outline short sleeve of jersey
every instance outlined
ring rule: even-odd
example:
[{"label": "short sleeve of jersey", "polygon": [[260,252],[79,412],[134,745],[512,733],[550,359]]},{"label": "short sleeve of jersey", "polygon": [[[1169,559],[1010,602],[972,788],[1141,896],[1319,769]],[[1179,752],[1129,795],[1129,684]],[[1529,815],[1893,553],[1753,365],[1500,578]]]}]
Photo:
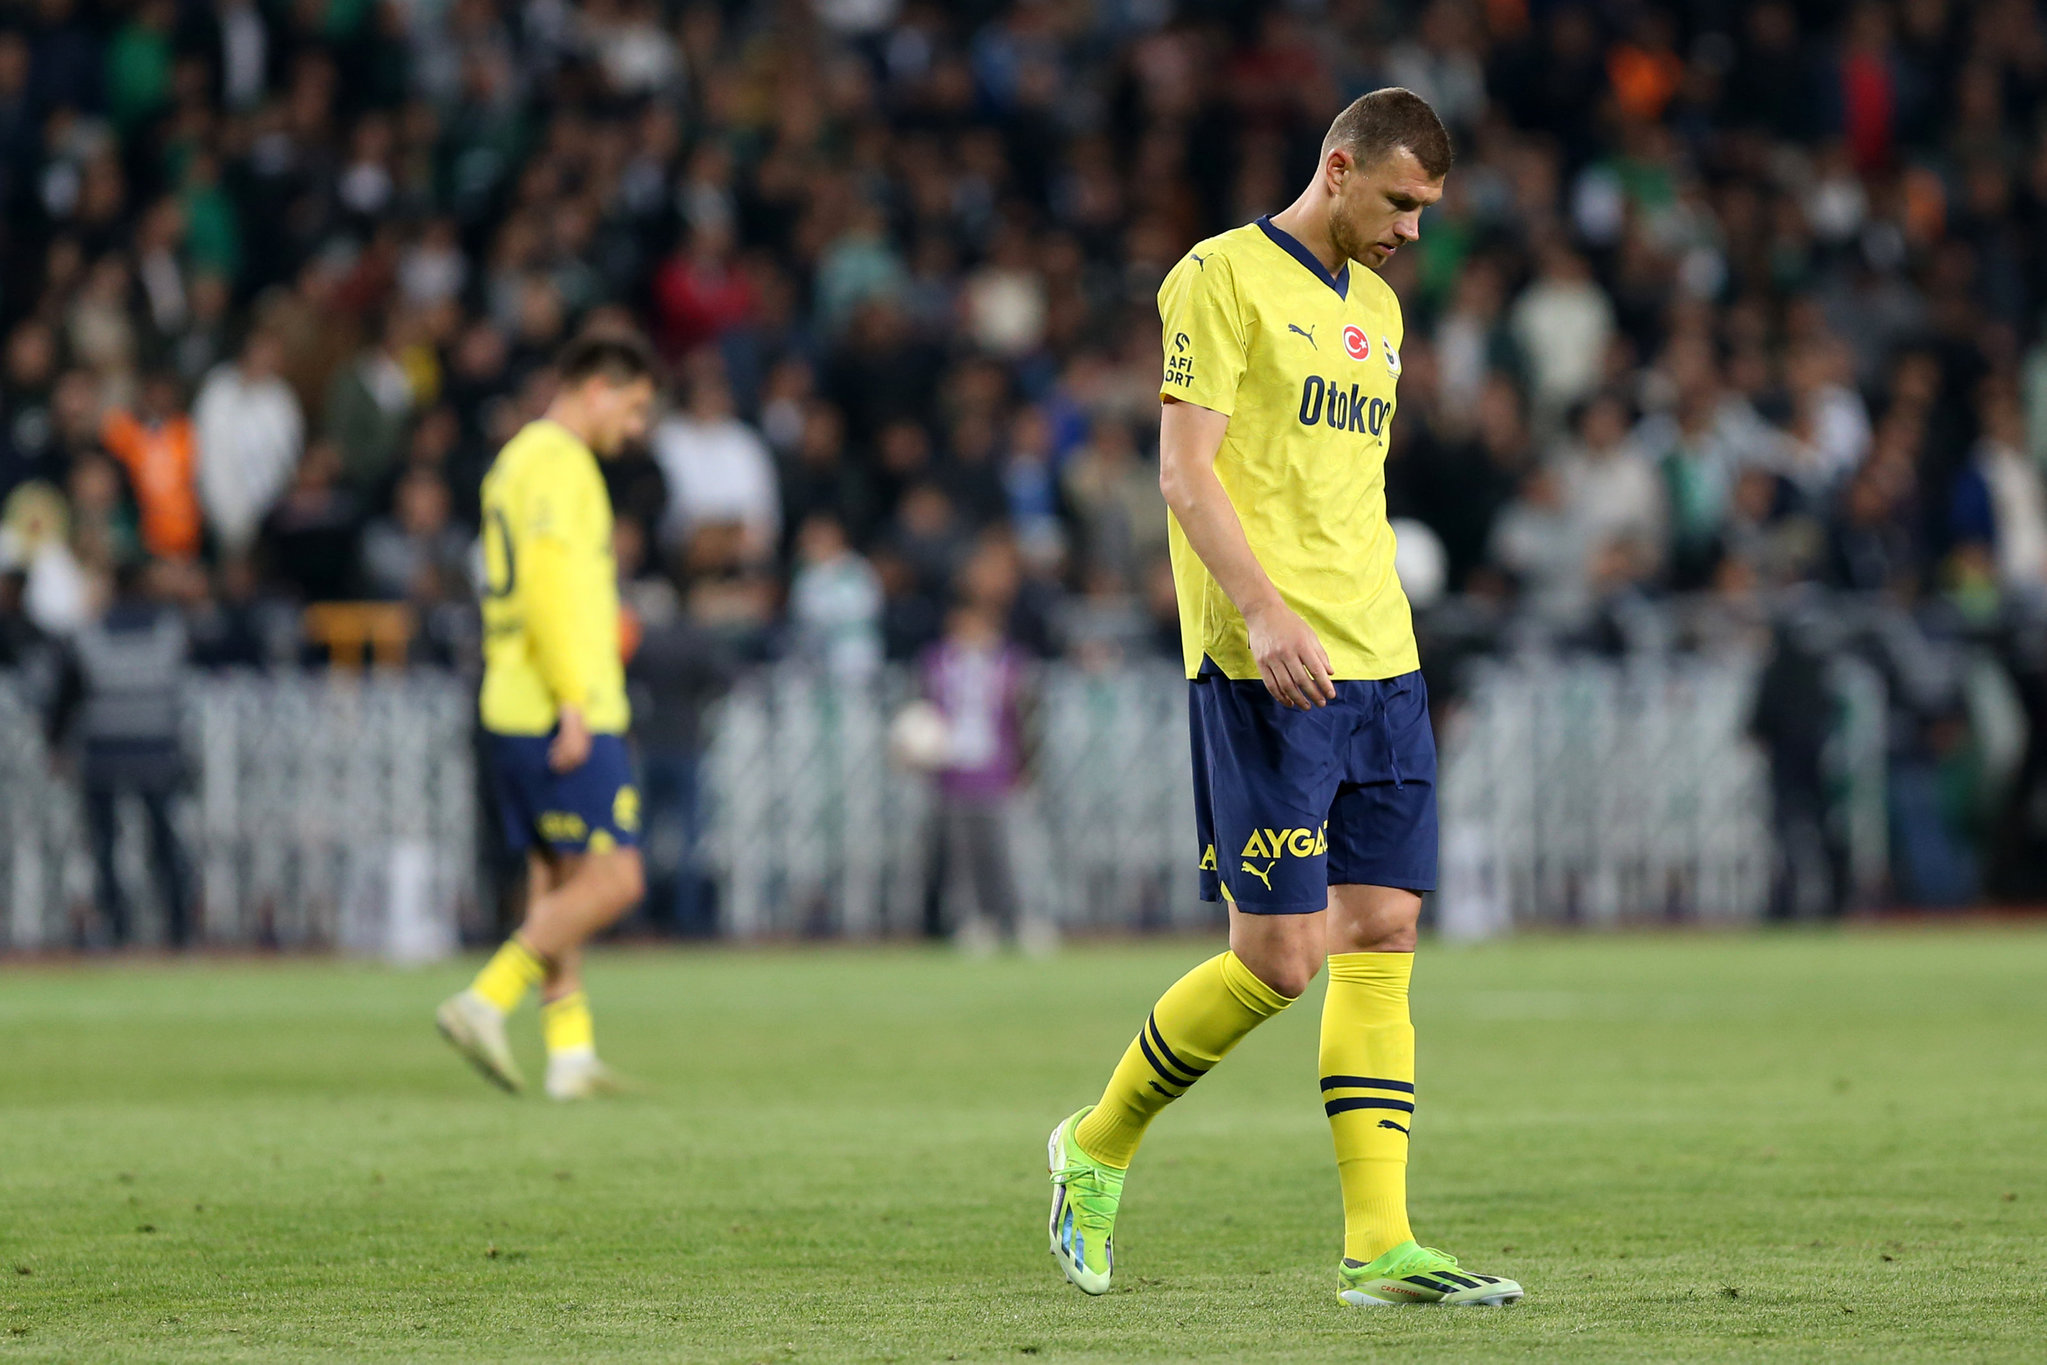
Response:
[{"label": "short sleeve of jersey", "polygon": [[523,541],[552,540],[567,543],[576,543],[587,515],[583,491],[572,464],[557,451],[549,450],[543,460],[536,462],[516,507],[518,538]]},{"label": "short sleeve of jersey", "polygon": [[1163,329],[1164,365],[1160,390],[1161,397],[1178,399],[1228,415],[1235,411],[1237,392],[1247,365],[1247,341],[1234,275],[1228,258],[1220,252],[1203,253],[1196,249],[1175,266],[1160,289],[1158,300]]}]

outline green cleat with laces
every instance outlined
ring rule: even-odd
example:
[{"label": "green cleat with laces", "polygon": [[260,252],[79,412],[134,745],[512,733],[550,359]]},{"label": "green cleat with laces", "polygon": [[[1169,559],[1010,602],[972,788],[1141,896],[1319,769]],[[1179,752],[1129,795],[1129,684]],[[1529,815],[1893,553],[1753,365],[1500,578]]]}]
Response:
[{"label": "green cleat with laces", "polygon": [[1353,1306],[1367,1307],[1441,1303],[1453,1306],[1500,1306],[1515,1303],[1524,1297],[1524,1288],[1512,1280],[1462,1271],[1456,1258],[1433,1248],[1424,1248],[1411,1240],[1394,1247],[1367,1265],[1346,1258],[1339,1264],[1340,1301]]},{"label": "green cleat with laces", "polygon": [[1048,1144],[1048,1165],[1054,1187],[1049,1224],[1050,1251],[1059,1261],[1067,1280],[1091,1296],[1108,1292],[1113,1269],[1113,1230],[1126,1172],[1091,1159],[1072,1138],[1075,1127],[1093,1106],[1089,1106],[1073,1114],[1052,1131]]}]

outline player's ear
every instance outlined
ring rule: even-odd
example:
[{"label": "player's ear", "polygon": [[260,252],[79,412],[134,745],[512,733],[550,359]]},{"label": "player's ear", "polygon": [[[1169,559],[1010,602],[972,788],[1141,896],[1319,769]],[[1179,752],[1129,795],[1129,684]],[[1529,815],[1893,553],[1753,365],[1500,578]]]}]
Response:
[{"label": "player's ear", "polygon": [[1355,154],[1346,148],[1340,146],[1331,149],[1326,161],[1332,190],[1340,194],[1349,178],[1360,170],[1360,164]]}]

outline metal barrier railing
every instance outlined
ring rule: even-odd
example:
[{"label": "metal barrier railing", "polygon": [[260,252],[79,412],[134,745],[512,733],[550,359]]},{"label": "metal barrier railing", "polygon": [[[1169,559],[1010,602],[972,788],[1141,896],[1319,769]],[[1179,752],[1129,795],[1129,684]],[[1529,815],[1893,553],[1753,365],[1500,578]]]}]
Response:
[{"label": "metal barrier railing", "polygon": [[[783,665],[745,677],[721,704],[712,723],[705,782],[713,814],[704,854],[723,891],[724,929],[738,936],[803,932],[860,935],[905,931],[923,924],[932,887],[932,797],[925,780],[890,766],[884,748],[889,719],[910,694],[902,671],[850,682]],[[1051,665],[1034,679],[1027,778],[1008,807],[1010,854],[1022,916],[1071,926],[1140,927],[1195,924],[1216,915],[1193,894],[1192,817],[1183,679],[1170,665],[1149,665],[1109,674]]]},{"label": "metal barrier railing", "polygon": [[[1754,679],[1743,666],[1670,660],[1628,667],[1591,661],[1481,665],[1464,702],[1444,717],[1442,780],[1444,879],[1438,910],[1446,930],[1467,935],[1495,932],[1516,921],[1605,925],[1646,918],[1715,921],[1757,918],[1768,900],[1772,856],[1766,762],[1744,734]],[[804,932],[867,934],[916,924],[926,885],[931,799],[920,781],[888,768],[882,748],[888,717],[907,692],[900,675],[850,685],[782,667],[746,679],[722,705],[708,771],[717,801],[708,857],[727,894],[727,930],[740,935]],[[1129,928],[1213,922],[1219,911],[1196,900],[1184,678],[1170,664],[1096,673],[1061,664],[1038,675],[1028,779],[1013,805],[1013,860],[1027,907],[1068,926]]]},{"label": "metal barrier railing", "polygon": [[[1604,925],[1645,918],[1714,921],[1754,919],[1769,900],[1772,854],[1766,762],[1744,734],[1754,674],[1744,665],[1665,659],[1649,662],[1481,662],[1442,721],[1443,888],[1436,909],[1446,931],[1481,935],[1517,922]],[[195,675],[187,692],[188,743],[196,777],[177,814],[198,877],[203,935],[212,942],[329,945],[418,957],[445,950],[479,898],[472,690],[456,675],[419,671],[354,678],[329,674]],[[903,670],[845,683],[785,663],[744,676],[710,718],[703,793],[710,820],[697,856],[718,884],[722,931],[740,937],[809,934],[861,937],[916,932],[932,903],[934,800],[925,780],[889,764],[888,722],[911,693]],[[1025,777],[1009,807],[1009,845],[1021,915],[1076,928],[1184,927],[1216,922],[1219,910],[1196,899],[1184,679],[1167,663],[1100,671],[1050,664],[1031,679]],[[52,769],[20,679],[0,676],[0,946],[20,949],[65,943],[92,890],[76,791]],[[1850,853],[1859,877],[1882,875],[1882,747],[1849,746],[1877,771],[1850,812]],[[138,826],[119,845],[145,939],[153,932]],[[1882,687],[1859,674],[1848,694]],[[1881,715],[1881,695],[1858,709]]]},{"label": "metal barrier railing", "polygon": [[1766,762],[1745,733],[1754,690],[1753,672],[1739,665],[1658,658],[1621,664],[1584,660],[1479,664],[1442,740],[1443,883],[1438,909],[1446,933],[1478,937],[1517,922],[1603,926],[1648,919],[1712,922],[1758,918],[1768,902],[1772,859]]},{"label": "metal barrier railing", "polygon": [[[402,957],[429,957],[453,948],[458,912],[475,900],[477,798],[472,744],[474,701],[470,686],[452,674],[420,671],[357,677],[338,673],[193,674],[184,689],[186,745],[193,779],[175,806],[175,820],[197,881],[200,937],[222,943],[341,947]],[[7,815],[0,847],[0,945],[20,949],[62,945],[72,939],[77,917],[92,895],[77,788],[54,770],[22,679],[0,677],[0,798]],[[161,934],[161,910],[148,892],[138,813],[127,811],[115,857],[136,908],[136,937],[148,942]]]}]

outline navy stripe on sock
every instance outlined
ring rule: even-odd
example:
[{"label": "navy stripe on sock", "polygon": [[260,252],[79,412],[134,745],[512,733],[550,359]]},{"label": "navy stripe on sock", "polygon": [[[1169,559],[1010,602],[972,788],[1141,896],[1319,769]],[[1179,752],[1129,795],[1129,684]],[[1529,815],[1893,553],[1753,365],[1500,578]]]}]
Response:
[{"label": "navy stripe on sock", "polygon": [[1416,1093],[1413,1083],[1389,1079],[1342,1075],[1321,1077],[1320,1088],[1324,1091],[1339,1088],[1363,1088],[1387,1090],[1410,1094]]},{"label": "navy stripe on sock", "polygon": [[1358,1097],[1325,1101],[1325,1113],[1332,1118],[1341,1113],[1363,1109],[1388,1109],[1410,1113],[1414,1113],[1414,1105],[1404,1101],[1372,1097]]},{"label": "navy stripe on sock", "polygon": [[1191,1086],[1194,1082],[1176,1074],[1164,1065],[1153,1051],[1151,1044],[1143,1032],[1139,1034],[1137,1040],[1147,1060],[1164,1080],[1173,1085],[1184,1089]]},{"label": "navy stripe on sock", "polygon": [[1148,1081],[1148,1085],[1158,1093],[1170,1100],[1176,1099],[1180,1096],[1174,1092],[1167,1090],[1156,1081]]},{"label": "navy stripe on sock", "polygon": [[1206,1073],[1207,1068],[1195,1068],[1186,1064],[1174,1054],[1163,1038],[1156,1024],[1155,1013],[1148,1014],[1146,1027],[1160,1052],[1172,1066],[1197,1080]]}]

